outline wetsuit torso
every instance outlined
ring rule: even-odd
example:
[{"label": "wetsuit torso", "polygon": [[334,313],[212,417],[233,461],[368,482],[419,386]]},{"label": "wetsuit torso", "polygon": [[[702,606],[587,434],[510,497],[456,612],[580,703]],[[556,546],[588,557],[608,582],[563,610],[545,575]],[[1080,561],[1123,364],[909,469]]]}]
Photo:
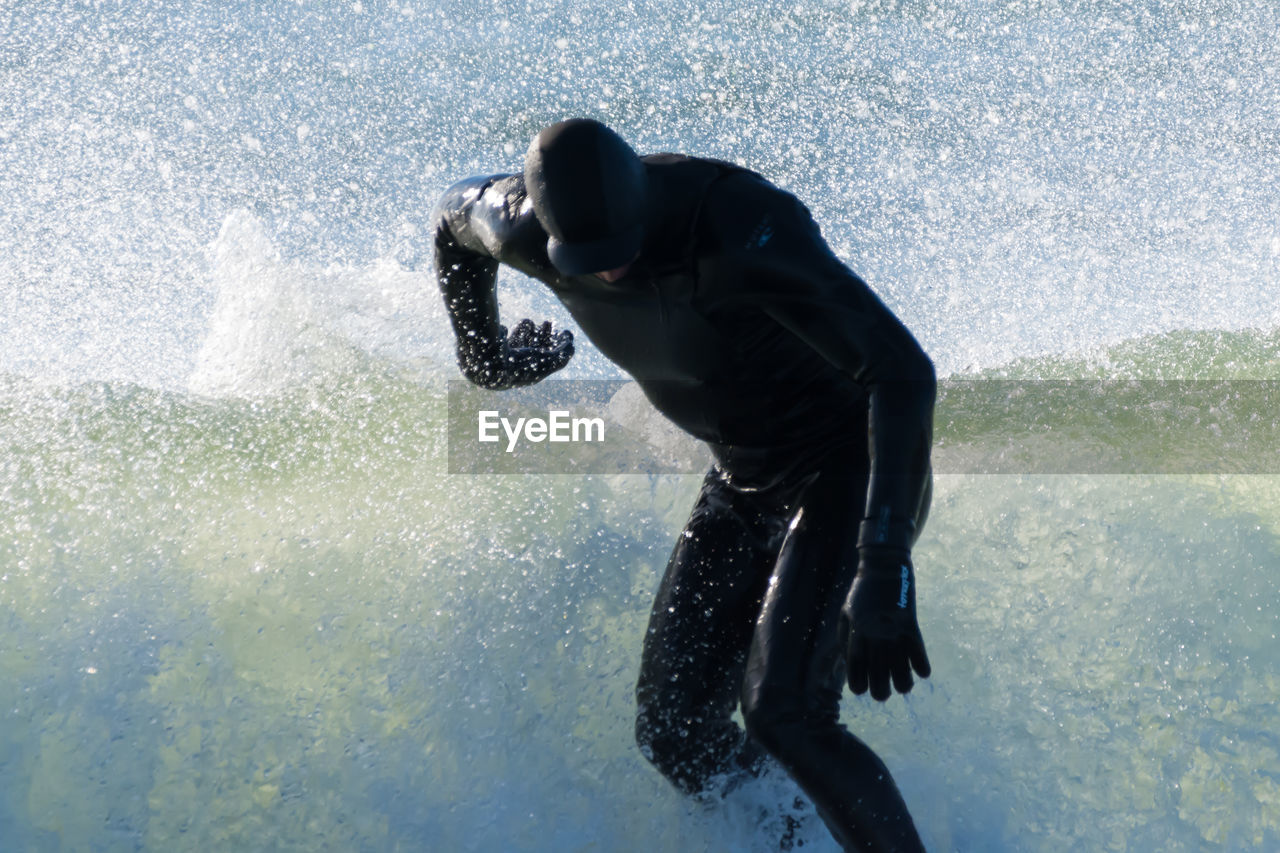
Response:
[{"label": "wetsuit torso", "polygon": [[609,284],[593,275],[566,277],[556,271],[546,255],[547,234],[536,218],[521,175],[498,175],[459,181],[444,194],[434,218],[437,270],[460,347],[460,365],[471,380],[487,385],[483,344],[501,340],[495,289],[499,262],[542,281],[556,294],[593,344],[638,382],[651,402],[680,428],[709,443],[723,469],[745,481],[777,479],[835,441],[869,439],[872,468],[864,518],[913,519],[927,490],[934,390],[934,368],[912,336],[861,279],[834,257],[804,204],[751,171],[718,161],[661,153],[644,158],[650,190],[645,240],[640,254],[623,278]]}]

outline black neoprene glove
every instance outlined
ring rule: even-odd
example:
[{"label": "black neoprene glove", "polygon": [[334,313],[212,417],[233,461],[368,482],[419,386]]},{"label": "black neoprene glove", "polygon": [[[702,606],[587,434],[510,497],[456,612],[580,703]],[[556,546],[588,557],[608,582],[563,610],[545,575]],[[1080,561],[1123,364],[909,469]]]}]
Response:
[{"label": "black neoprene glove", "polygon": [[522,319],[508,337],[506,328],[499,325],[500,337],[496,340],[482,340],[474,337],[459,340],[459,359],[464,374],[473,382],[486,388],[497,390],[530,385],[563,368],[574,355],[573,334],[567,329],[554,332],[550,320],[538,325],[529,319]]},{"label": "black neoprene glove", "polygon": [[913,686],[912,669],[922,678],[927,678],[931,671],[916,616],[914,572],[909,551],[900,547],[881,545],[861,545],[859,549],[859,562],[856,576],[845,604],[843,614],[848,630],[846,661],[849,688],[857,695],[870,691],[873,700],[886,701],[891,695],[890,683],[900,693],[908,693]]}]

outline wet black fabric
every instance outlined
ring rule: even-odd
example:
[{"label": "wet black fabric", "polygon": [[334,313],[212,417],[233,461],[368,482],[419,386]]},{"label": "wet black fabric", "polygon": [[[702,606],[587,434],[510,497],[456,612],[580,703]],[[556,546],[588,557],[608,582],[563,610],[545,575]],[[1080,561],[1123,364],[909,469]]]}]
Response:
[{"label": "wet black fabric", "polygon": [[[709,471],[691,516],[674,549],[651,612],[637,688],[637,740],[647,758],[683,791],[697,794],[712,785],[732,785],[735,775],[759,773],[768,754],[780,763],[811,798],[833,835],[849,850],[923,850],[908,811],[887,768],[874,752],[839,723],[845,625],[841,623],[841,606],[859,559],[852,524],[864,495],[870,468],[864,444],[848,443],[831,448],[809,473],[794,475],[763,490],[743,490],[718,466]],[[740,706],[746,732],[731,718]]]},{"label": "wet black fabric", "polygon": [[[862,281],[834,257],[804,205],[752,172],[724,163],[672,155],[646,156],[649,202],[642,251],[624,278],[610,284],[592,276],[561,276],[547,258],[547,235],[534,216],[520,174],[471,179],[449,188],[436,211],[436,258],[441,287],[459,343],[459,363],[467,377],[484,385],[497,374],[491,342],[501,340],[495,288],[497,264],[507,264],[547,284],[597,348],[635,378],[651,402],[674,423],[710,444],[717,460],[673,552],[654,605],[637,686],[637,738],[645,754],[681,791],[702,792],[716,775],[757,772],[769,756],[781,763],[811,797],[833,833],[848,850],[922,850],[907,809],[882,761],[838,722],[847,628],[840,611],[856,572],[860,543],[910,550],[928,504],[934,369],[912,336]],[[885,520],[865,529],[889,531],[888,538],[859,543],[860,520]],[[740,706],[747,731],[731,720]]]}]

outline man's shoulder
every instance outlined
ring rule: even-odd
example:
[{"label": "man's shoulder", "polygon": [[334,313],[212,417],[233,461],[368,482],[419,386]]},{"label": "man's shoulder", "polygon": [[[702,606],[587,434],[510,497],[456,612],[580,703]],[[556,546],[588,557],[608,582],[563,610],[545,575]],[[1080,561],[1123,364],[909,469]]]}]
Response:
[{"label": "man's shoulder", "polygon": [[551,268],[546,255],[546,234],[535,216],[522,173],[500,173],[491,175],[471,177],[454,183],[444,193],[438,205],[439,222],[447,225],[461,245],[480,250],[491,257],[514,266],[531,275],[542,276]]},{"label": "man's shoulder", "polygon": [[725,175],[708,188],[699,219],[698,234],[705,251],[716,253],[751,251],[766,246],[773,226],[789,219],[799,203],[795,196],[777,186],[758,173],[747,169],[739,169]]},{"label": "man's shoulder", "polygon": [[750,176],[760,180],[764,180],[759,174],[744,166],[722,159],[669,152],[659,152],[642,156],[641,161],[651,168],[673,173],[682,173],[688,177],[699,176],[709,185],[731,176]]},{"label": "man's shoulder", "polygon": [[459,209],[474,205],[483,198],[485,208],[517,208],[528,197],[523,174],[497,173],[488,175],[477,175],[458,180],[445,189],[438,204],[441,207]]}]

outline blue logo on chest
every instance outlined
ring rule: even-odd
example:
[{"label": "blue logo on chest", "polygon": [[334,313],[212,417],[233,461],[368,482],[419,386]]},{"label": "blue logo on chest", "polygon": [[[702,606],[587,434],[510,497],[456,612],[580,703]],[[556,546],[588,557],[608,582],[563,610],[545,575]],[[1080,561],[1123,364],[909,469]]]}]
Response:
[{"label": "blue logo on chest", "polygon": [[745,249],[749,250],[761,248],[767,244],[774,235],[774,231],[771,219],[771,215],[766,214],[752,232],[748,240],[745,245]]}]

